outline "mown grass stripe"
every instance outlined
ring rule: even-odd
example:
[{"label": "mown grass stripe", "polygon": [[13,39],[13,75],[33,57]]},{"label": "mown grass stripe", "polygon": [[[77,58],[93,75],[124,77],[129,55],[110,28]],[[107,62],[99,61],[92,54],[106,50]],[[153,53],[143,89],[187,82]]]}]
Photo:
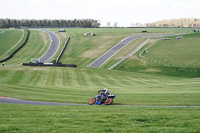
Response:
[{"label": "mown grass stripe", "polygon": [[111,75],[104,74],[104,76],[106,80],[110,85],[111,86],[117,86],[113,79],[109,76]]},{"label": "mown grass stripe", "polygon": [[63,82],[64,86],[71,86],[70,81],[69,70],[64,70],[63,73]]},{"label": "mown grass stripe", "polygon": [[110,77],[116,85],[121,87],[126,86],[128,85],[126,81],[125,83],[123,78],[119,78],[116,76],[112,76]]},{"label": "mown grass stripe", "polygon": [[128,86],[133,84],[133,81],[128,78],[125,76],[124,75],[122,79],[120,76],[115,76],[117,79],[118,77],[118,79],[124,86]]},{"label": "mown grass stripe", "polygon": [[55,68],[50,68],[52,69],[48,69],[50,70],[49,73],[48,81],[47,86],[54,86],[55,78],[55,72],[56,74]]},{"label": "mown grass stripe", "polygon": [[82,74],[85,81],[88,87],[89,86],[93,86],[91,87],[95,86],[95,85],[92,80],[89,74],[85,71],[83,71]]},{"label": "mown grass stripe", "polygon": [[16,71],[10,70],[12,71],[9,71],[5,74],[3,79],[0,81],[4,83],[5,82],[9,82],[15,75]]},{"label": "mown grass stripe", "polygon": [[75,71],[77,71],[75,69],[71,69],[70,74],[70,81],[72,86],[80,86],[79,82],[78,81],[77,76]]},{"label": "mown grass stripe", "polygon": [[38,71],[39,74],[38,74],[35,84],[35,86],[37,86],[39,81],[40,81],[40,80],[42,76],[43,71]]},{"label": "mown grass stripe", "polygon": [[5,78],[5,77],[9,71],[7,70],[2,70],[0,76],[0,81]]},{"label": "mown grass stripe", "polygon": [[[15,86],[9,86],[9,90],[8,91],[8,87],[5,87],[1,86],[2,89],[0,90],[6,95],[10,95],[14,97],[16,97],[17,94],[20,98],[20,95],[27,95],[26,98],[28,99],[32,99],[34,98],[32,97],[36,97],[34,99],[36,100],[38,100],[43,99],[43,98],[48,96],[50,100],[50,96],[54,95],[53,94],[53,92],[49,93],[48,94],[49,90],[47,89],[40,89],[42,88],[38,89],[37,87],[32,87],[34,88],[30,87],[28,90],[27,87]],[[12,94],[9,94],[9,91],[12,91]]]},{"label": "mown grass stripe", "polygon": [[29,70],[25,71],[25,72],[22,79],[19,81],[19,84],[23,85],[27,85],[32,79],[32,78],[34,75],[35,74],[34,71],[27,71]]},{"label": "mown grass stripe", "polygon": [[35,86],[39,79],[41,75],[41,72],[39,71],[34,71],[34,74],[30,82],[29,83],[30,86]]},{"label": "mown grass stripe", "polygon": [[76,71],[76,73],[77,79],[81,87],[82,86],[87,86],[87,85],[84,79],[83,75],[80,71]]},{"label": "mown grass stripe", "polygon": [[111,85],[106,81],[104,77],[103,77],[98,73],[94,73],[94,75],[99,81],[99,83],[103,84],[100,86],[104,87],[109,86]]},{"label": "mown grass stripe", "polygon": [[90,72],[88,71],[89,74],[92,80],[96,86],[104,86],[104,85],[98,77],[96,73],[92,72]]},{"label": "mown grass stripe", "polygon": [[109,87],[113,85],[111,84],[110,84],[109,80],[105,75],[107,74],[102,73],[104,74],[100,73],[99,72],[99,77],[101,77],[101,82],[102,82],[108,86],[109,86]]},{"label": "mown grass stripe", "polygon": [[23,76],[24,72],[24,71],[19,70],[17,71],[16,71],[12,78],[8,81],[6,83],[14,84],[18,84]]},{"label": "mown grass stripe", "polygon": [[57,69],[56,67],[55,79],[54,84],[55,86],[59,86],[62,87],[63,85],[63,69]]},{"label": "mown grass stripe", "polygon": [[45,75],[43,71],[41,70],[37,70],[40,71],[41,75],[38,77],[37,78],[37,83],[36,81],[35,86],[41,86],[42,79],[43,75]]},{"label": "mown grass stripe", "polygon": [[37,83],[36,86],[47,86],[49,75],[49,70],[39,70],[37,71],[41,71],[42,74],[41,74],[40,78],[39,78]]},{"label": "mown grass stripe", "polygon": [[54,95],[54,94],[59,92],[63,92],[67,91],[63,88],[60,88],[59,90],[56,88],[52,86],[53,87],[45,86],[47,87],[41,86],[31,86],[27,85],[29,86],[25,85],[17,85],[5,84],[1,84],[0,86],[4,87],[5,88],[14,89],[16,88],[21,90],[22,91],[26,91],[31,93],[32,92],[38,91],[36,92],[40,93],[40,92],[45,94],[48,95]]}]

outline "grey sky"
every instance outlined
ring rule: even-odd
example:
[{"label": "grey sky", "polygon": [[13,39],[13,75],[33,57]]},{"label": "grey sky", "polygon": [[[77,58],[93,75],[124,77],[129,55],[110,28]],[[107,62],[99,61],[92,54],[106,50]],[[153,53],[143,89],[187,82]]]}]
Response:
[{"label": "grey sky", "polygon": [[167,1],[160,0],[0,0],[0,18],[28,19],[86,19],[88,18],[100,20],[102,26],[106,25],[109,20],[112,26],[114,22],[118,22],[118,26],[131,26],[132,23],[138,23],[136,22],[143,23],[152,22],[165,19],[191,17],[200,18],[200,0],[165,0]]}]

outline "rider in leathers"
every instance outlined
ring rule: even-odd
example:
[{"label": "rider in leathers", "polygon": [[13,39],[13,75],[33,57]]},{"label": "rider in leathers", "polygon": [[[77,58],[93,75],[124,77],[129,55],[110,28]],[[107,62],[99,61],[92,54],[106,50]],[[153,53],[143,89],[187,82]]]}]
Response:
[{"label": "rider in leathers", "polygon": [[98,91],[99,94],[101,91],[101,101],[105,99],[107,96],[111,94],[109,90],[106,88],[103,89]]}]

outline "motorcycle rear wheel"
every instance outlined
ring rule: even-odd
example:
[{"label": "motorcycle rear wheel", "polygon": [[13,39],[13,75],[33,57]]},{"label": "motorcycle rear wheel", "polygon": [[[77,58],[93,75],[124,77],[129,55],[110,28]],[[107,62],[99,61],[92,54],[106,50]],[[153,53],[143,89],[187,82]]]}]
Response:
[{"label": "motorcycle rear wheel", "polygon": [[89,100],[88,103],[89,105],[93,105],[96,101],[96,100],[97,99],[93,98]]},{"label": "motorcycle rear wheel", "polygon": [[105,102],[105,105],[109,105],[113,103],[113,99],[112,98],[108,98]]}]

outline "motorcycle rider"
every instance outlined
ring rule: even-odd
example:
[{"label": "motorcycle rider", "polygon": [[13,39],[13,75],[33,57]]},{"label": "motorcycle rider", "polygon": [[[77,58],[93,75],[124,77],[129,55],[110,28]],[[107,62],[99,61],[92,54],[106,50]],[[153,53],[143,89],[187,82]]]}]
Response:
[{"label": "motorcycle rider", "polygon": [[109,90],[106,88],[103,89],[98,91],[99,94],[101,91],[101,101],[105,99],[105,98],[111,94]]}]

